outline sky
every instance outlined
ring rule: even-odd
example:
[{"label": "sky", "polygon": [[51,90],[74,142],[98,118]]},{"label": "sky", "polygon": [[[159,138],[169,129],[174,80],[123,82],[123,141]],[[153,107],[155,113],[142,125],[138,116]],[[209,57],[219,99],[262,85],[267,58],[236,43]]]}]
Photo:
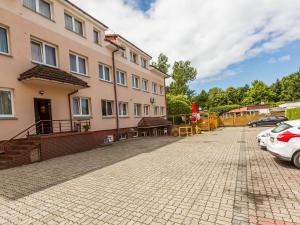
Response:
[{"label": "sky", "polygon": [[190,84],[190,88],[198,92],[202,89],[208,90],[209,88],[216,87],[226,88],[230,86],[236,87],[251,83],[254,79],[259,79],[269,84],[281,77],[295,71],[300,68],[300,24],[300,0],[294,0],[183,0],[85,0],[70,0],[74,3],[101,21],[109,27],[108,33],[118,33],[137,45],[156,59],[161,52],[167,55],[172,63],[179,60],[190,60],[197,71],[197,79]]}]

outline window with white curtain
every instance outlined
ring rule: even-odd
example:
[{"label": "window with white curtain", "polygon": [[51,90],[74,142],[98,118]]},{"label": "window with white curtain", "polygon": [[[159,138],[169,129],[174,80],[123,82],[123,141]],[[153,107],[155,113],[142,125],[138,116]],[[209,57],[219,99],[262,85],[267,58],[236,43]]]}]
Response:
[{"label": "window with white curtain", "polygon": [[51,8],[51,4],[47,1],[43,0],[23,0],[23,5],[28,8],[50,19],[52,18]]},{"label": "window with white curtain", "polygon": [[128,116],[128,103],[124,102],[119,102],[118,106],[119,116],[124,117]]},{"label": "window with white curtain", "polygon": [[99,64],[99,76],[100,80],[109,81],[111,81],[110,76],[110,70],[108,66],[101,64]]},{"label": "window with white curtain", "polygon": [[74,53],[70,53],[69,58],[70,56],[70,70],[71,72],[80,74],[85,75],[87,74],[87,61],[85,57],[81,56],[78,55]]},{"label": "window with white curtain", "polygon": [[94,43],[97,44],[101,44],[101,32],[95,29],[94,28],[93,33]]},{"label": "window with white curtain", "polygon": [[165,115],[165,108],[164,107],[160,107],[160,115],[163,116]]},{"label": "window with white curtain", "polygon": [[156,106],[154,108],[154,116],[159,116],[159,108],[160,107]]},{"label": "window with white curtain", "polygon": [[75,97],[74,99],[73,97],[73,115],[76,116],[90,116],[90,99],[88,98],[79,97]]},{"label": "window with white curtain", "polygon": [[141,115],[141,104],[136,104],[135,102],[134,107],[134,116],[136,117],[140,117]]},{"label": "window with white curtain", "polygon": [[144,79],[142,79],[142,90],[144,91],[148,91],[149,90],[148,85],[148,80]]},{"label": "window with white curtain", "polygon": [[146,116],[150,116],[150,105],[144,105],[144,114],[145,118]]},{"label": "window with white curtain", "polygon": [[117,84],[125,86],[126,84],[126,76],[125,72],[117,70],[119,71],[116,72],[117,80]]},{"label": "window with white curtain", "polygon": [[0,53],[3,53],[8,54],[9,52],[8,37],[8,30],[4,27],[0,26]]},{"label": "window with white curtain", "polygon": [[152,83],[152,93],[157,94],[158,90],[157,89],[157,84],[153,82]]},{"label": "window with white curtain", "polygon": [[140,83],[139,85],[140,81],[140,78],[138,76],[132,75],[132,87],[136,89],[139,89],[140,87]]},{"label": "window with white curtain", "polygon": [[78,19],[66,13],[64,14],[65,18],[65,28],[74,32],[82,36],[83,36],[83,23]]},{"label": "window with white curtain", "polygon": [[11,89],[8,89],[0,88],[0,118],[3,117],[12,117],[14,116],[13,101],[13,94]]},{"label": "window with white curtain", "polygon": [[57,54],[56,52],[57,50],[55,46],[45,42],[40,41],[35,39],[31,39],[31,45],[32,61],[38,63],[45,64],[50,66],[57,67]]}]

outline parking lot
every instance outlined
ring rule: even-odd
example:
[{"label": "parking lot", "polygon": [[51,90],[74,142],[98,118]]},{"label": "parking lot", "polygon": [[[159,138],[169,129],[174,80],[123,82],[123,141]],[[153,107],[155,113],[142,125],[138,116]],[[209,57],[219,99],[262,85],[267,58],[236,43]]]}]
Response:
[{"label": "parking lot", "polygon": [[0,171],[0,224],[112,224],[279,224],[300,224],[300,171],[288,163],[274,159],[269,153],[260,149],[257,145],[255,135],[264,128],[221,128],[216,131],[186,138],[164,137],[135,139],[117,143],[111,146],[12,169]]}]

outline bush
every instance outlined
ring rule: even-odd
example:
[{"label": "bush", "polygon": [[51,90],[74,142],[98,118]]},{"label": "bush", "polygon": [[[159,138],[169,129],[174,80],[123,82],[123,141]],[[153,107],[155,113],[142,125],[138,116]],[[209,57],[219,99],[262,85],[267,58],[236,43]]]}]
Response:
[{"label": "bush", "polygon": [[209,111],[211,112],[215,112],[219,114],[222,114],[230,111],[234,109],[240,108],[240,105],[232,104],[234,105],[227,105],[219,106],[211,108],[210,109]]},{"label": "bush", "polygon": [[174,116],[172,115],[187,114],[191,114],[191,104],[188,99],[184,96],[179,96],[167,95],[167,102],[168,114]]},{"label": "bush", "polygon": [[286,116],[289,120],[293,120],[300,119],[300,108],[294,108],[290,109],[287,109],[286,112]]}]

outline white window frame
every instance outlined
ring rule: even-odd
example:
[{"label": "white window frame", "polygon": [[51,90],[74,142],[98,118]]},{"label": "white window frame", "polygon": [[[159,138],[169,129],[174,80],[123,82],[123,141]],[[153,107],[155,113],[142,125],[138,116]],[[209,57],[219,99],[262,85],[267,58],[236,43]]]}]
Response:
[{"label": "white window frame", "polygon": [[0,50],[0,54],[9,55],[11,55],[10,45],[10,41],[9,28],[0,24],[0,27],[6,30],[7,45],[8,52],[1,52]]},{"label": "white window frame", "polygon": [[[101,63],[100,62],[98,66],[99,72],[99,79],[103,81],[110,82],[111,82],[111,80],[110,67],[107,65]],[[108,73],[109,79],[110,80],[108,80],[101,78],[100,71],[100,66],[102,66],[102,72],[104,75],[105,67],[108,68],[109,74]]]},{"label": "white window frame", "polygon": [[[152,82],[152,93],[154,94],[158,94],[158,84],[154,82]],[[155,89],[154,91],[154,87],[156,87]]]},{"label": "white window frame", "polygon": [[[41,45],[42,55],[41,53],[42,57],[42,62],[36,61],[32,59],[33,60],[30,60],[34,63],[45,65],[49,66],[50,67],[58,68],[58,63],[59,65],[58,58],[58,47],[54,45],[44,41],[38,39],[33,37],[31,37],[30,42],[30,46],[32,41],[33,42],[34,42]],[[46,63],[46,45],[51,47],[55,49],[56,66],[51,65]],[[32,56],[30,57],[32,58]],[[32,52],[31,53],[32,55]]]},{"label": "white window frame", "polygon": [[[141,87],[143,91],[148,92],[149,92],[149,81],[146,79],[142,79],[141,83]],[[144,85],[145,84],[147,85]]]},{"label": "white window frame", "polygon": [[[119,117],[129,117],[128,106],[128,102],[119,102],[118,105],[118,113]],[[126,115],[122,113],[121,115],[120,112],[120,105],[123,104],[121,105],[125,104],[126,106]],[[122,108],[123,110],[123,107]]]},{"label": "white window frame", "polygon": [[[66,29],[73,32],[74,33],[80,36],[84,37],[85,35],[85,25],[84,21],[78,18],[67,12],[64,12],[64,21],[65,19],[65,15],[67,15],[72,18],[72,30],[71,30],[65,26],[65,30]],[[75,29],[75,20],[76,20],[81,23],[82,27],[82,34],[76,32]]]},{"label": "white window frame", "polygon": [[[126,72],[121,70],[117,70],[116,73],[116,83],[121,86],[127,86],[127,82],[126,78],[127,78]],[[118,81],[118,75],[119,77],[122,72],[124,75],[124,84],[123,84],[119,82]],[[119,80],[121,80],[120,78]]]},{"label": "white window frame", "polygon": [[[150,115],[150,105],[144,105],[143,108],[144,117],[149,117]],[[144,113],[146,112],[145,108],[147,108],[148,112],[149,113]]]},{"label": "white window frame", "polygon": [[155,117],[159,117],[160,111],[160,107],[158,106],[154,106],[154,115]]},{"label": "white window frame", "polygon": [[[102,36],[102,32],[95,28],[93,30],[93,39],[94,43],[101,46],[102,44],[102,39],[101,41]],[[96,31],[98,38],[98,42],[95,42],[94,38],[94,34]]]},{"label": "white window frame", "polygon": [[160,114],[161,116],[165,116],[165,107],[161,106],[160,109]]},{"label": "white window frame", "polygon": [[132,88],[135,89],[140,89],[140,77],[135,75],[132,75],[131,84],[132,84]]},{"label": "white window frame", "polygon": [[[79,98],[79,108],[80,114],[76,115],[78,114],[74,114],[74,106],[72,105],[73,106],[72,109],[73,117],[90,117],[91,115],[91,99],[87,97],[74,97],[73,100],[77,98],[78,100]],[[88,115],[84,115],[82,114],[82,110],[81,103],[82,105],[82,100],[88,100],[89,115],[88,113]],[[74,104],[74,101],[72,101],[72,104]]]},{"label": "white window frame", "polygon": [[145,69],[149,68],[148,67],[148,62],[145,58],[141,57],[141,67]]},{"label": "white window frame", "polygon": [[[88,76],[88,64],[87,60],[88,61],[87,57],[83,56],[73,52],[69,52],[70,70],[71,73],[80,74],[78,75]],[[85,61],[85,69],[86,71],[85,72],[87,73],[83,73],[79,72],[79,58],[86,60]],[[76,70],[78,71],[72,71],[71,64],[70,55],[72,55],[76,56]]]},{"label": "white window frame", "polygon": [[127,51],[125,46],[123,45],[120,46],[126,50],[121,50],[123,49],[120,50],[121,54],[121,57],[125,59],[127,59]]},{"label": "white window frame", "polygon": [[[138,64],[138,54],[132,51],[130,51],[130,61],[136,64]],[[136,59],[134,62],[134,56],[133,58],[134,54],[136,56],[135,59]]]},{"label": "white window frame", "polygon": [[[138,103],[134,103],[134,111],[133,109],[134,113],[134,117],[141,117],[142,115],[142,104]],[[139,110],[140,108],[139,114],[137,114],[138,110],[138,106],[140,107]]]},{"label": "white window frame", "polygon": [[12,113],[11,115],[4,115],[0,114],[0,118],[14,118],[15,116],[15,111],[14,96],[14,90],[9,88],[1,88],[0,86],[0,91],[10,92],[11,97],[11,101]]},{"label": "white window frame", "polygon": [[[101,102],[101,109],[102,117],[106,117],[105,118],[109,117],[113,117],[114,115],[114,101],[110,100],[102,99]],[[102,102],[105,102],[106,106],[106,114],[108,114],[107,111],[107,103],[110,102],[112,107],[112,114],[110,115],[103,115]]]},{"label": "white window frame", "polygon": [[159,86],[159,91],[160,95],[164,95],[164,86],[160,85]]},{"label": "white window frame", "polygon": [[35,0],[36,8],[36,10],[32,9],[29,7],[25,5],[24,0],[23,1],[23,5],[24,7],[29,9],[37,13],[42,16],[51,20],[53,20],[53,7],[51,2],[47,0],[41,0],[43,1],[49,4],[50,14],[50,18],[49,18],[41,13],[40,10],[40,2],[39,2],[40,0]]}]

